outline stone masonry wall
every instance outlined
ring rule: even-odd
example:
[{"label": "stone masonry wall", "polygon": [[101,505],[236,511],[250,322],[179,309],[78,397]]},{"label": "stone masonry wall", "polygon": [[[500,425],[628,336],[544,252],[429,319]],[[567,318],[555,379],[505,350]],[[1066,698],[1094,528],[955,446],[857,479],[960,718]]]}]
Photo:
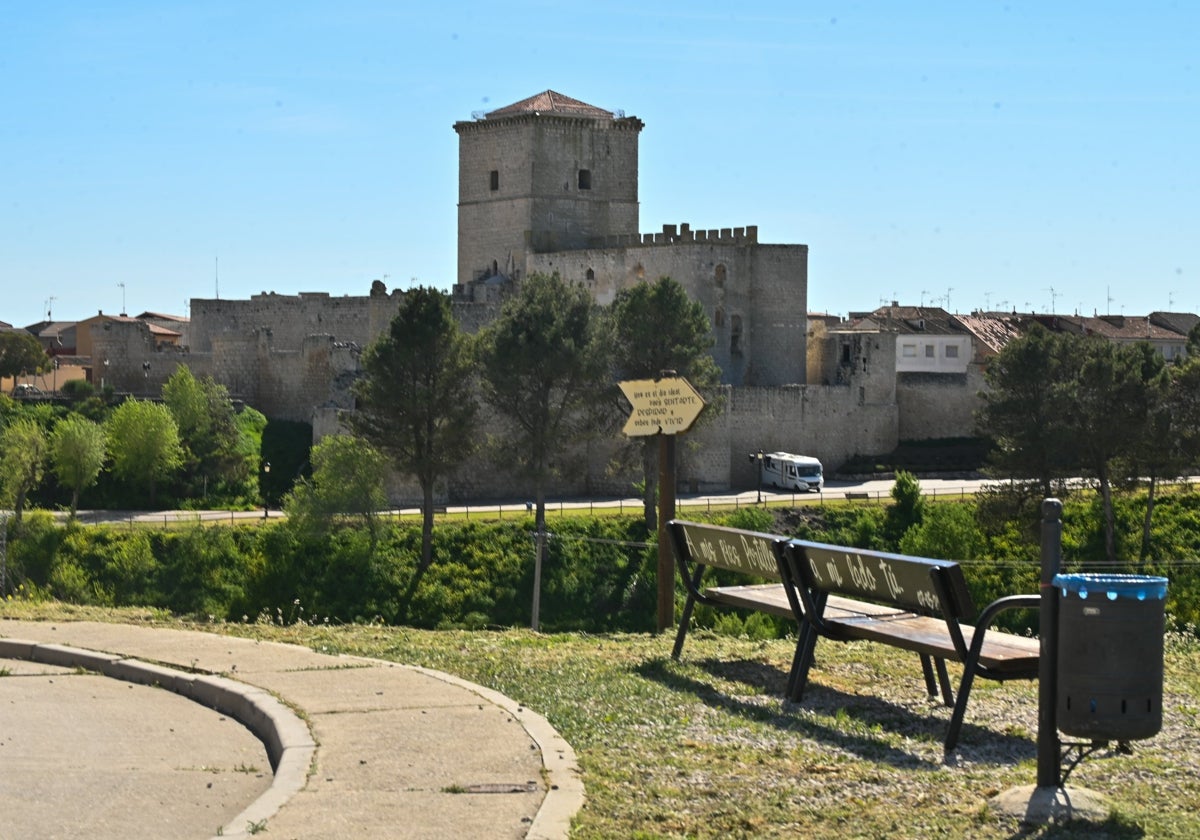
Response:
[{"label": "stone masonry wall", "polygon": [[[638,228],[638,133],[643,125],[636,118],[609,120],[528,114],[509,118],[458,123],[454,127],[459,136],[459,192],[458,283],[465,284],[487,272],[507,274],[523,268],[527,252],[583,247],[590,236],[635,233]],[[588,186],[579,182],[579,170],[589,171]],[[492,189],[491,173],[496,172],[496,189]]]},{"label": "stone masonry wall", "polygon": [[567,280],[583,283],[601,305],[611,303],[618,291],[643,280],[652,282],[665,275],[677,281],[692,299],[702,305],[714,329],[713,357],[722,371],[722,382],[734,385],[780,385],[806,382],[806,355],[807,245],[759,245],[755,227],[710,231],[676,233],[670,225],[667,232],[608,247],[530,255],[525,263],[527,272],[557,273]]},{"label": "stone masonry wall", "polygon": [[901,422],[899,432],[901,440],[914,440],[972,436],[975,425],[974,414],[983,405],[978,395],[986,387],[979,367],[971,366],[966,374],[934,374],[904,373],[897,376],[896,396]]}]

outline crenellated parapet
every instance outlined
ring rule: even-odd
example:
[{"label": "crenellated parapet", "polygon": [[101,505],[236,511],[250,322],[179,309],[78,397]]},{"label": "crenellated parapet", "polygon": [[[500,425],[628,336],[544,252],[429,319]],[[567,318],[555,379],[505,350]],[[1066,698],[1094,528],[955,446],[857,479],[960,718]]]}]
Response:
[{"label": "crenellated parapet", "polygon": [[588,248],[624,248],[648,246],[676,245],[682,243],[705,243],[719,245],[745,246],[758,244],[758,227],[754,225],[730,228],[693,230],[687,222],[678,226],[665,223],[661,232],[651,233],[590,237],[588,241]]}]

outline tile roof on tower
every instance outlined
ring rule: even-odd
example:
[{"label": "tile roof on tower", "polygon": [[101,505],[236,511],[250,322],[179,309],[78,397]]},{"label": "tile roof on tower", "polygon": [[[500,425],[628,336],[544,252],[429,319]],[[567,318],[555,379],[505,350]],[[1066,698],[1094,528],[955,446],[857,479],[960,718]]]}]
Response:
[{"label": "tile roof on tower", "polygon": [[565,96],[552,90],[547,90],[528,98],[504,107],[488,112],[485,118],[490,119],[534,113],[549,114],[606,119],[613,119],[615,115],[611,112]]}]

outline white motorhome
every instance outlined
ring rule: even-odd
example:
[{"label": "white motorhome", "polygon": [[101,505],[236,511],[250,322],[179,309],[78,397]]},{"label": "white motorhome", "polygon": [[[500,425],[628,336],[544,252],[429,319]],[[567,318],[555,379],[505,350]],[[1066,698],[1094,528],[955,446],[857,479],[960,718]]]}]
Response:
[{"label": "white motorhome", "polygon": [[821,491],[823,487],[823,471],[822,464],[817,458],[783,452],[775,452],[761,456],[761,478],[763,483],[786,490],[807,491]]}]

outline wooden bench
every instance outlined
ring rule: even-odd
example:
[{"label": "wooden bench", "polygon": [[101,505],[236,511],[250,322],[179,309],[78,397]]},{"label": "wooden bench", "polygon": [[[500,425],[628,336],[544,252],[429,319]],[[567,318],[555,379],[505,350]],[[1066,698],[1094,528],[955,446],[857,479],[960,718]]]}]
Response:
[{"label": "wooden bench", "polygon": [[[1001,681],[1038,678],[1039,640],[988,629],[998,614],[1009,609],[1038,607],[1038,595],[1016,595],[999,599],[980,611],[974,626],[962,623],[976,613],[959,563],[808,542],[774,535],[676,520],[669,524],[676,555],[688,593],[672,656],[680,656],[695,603],[755,610],[795,619],[799,633],[786,688],[788,699],[801,700],[818,639],[875,641],[918,654],[928,693],[954,708],[944,744],[948,752],[956,746],[975,676]],[[738,571],[774,582],[763,584],[702,588],[701,578],[708,565]],[[963,670],[956,697],[946,668],[947,660],[962,663]]]},{"label": "wooden bench", "polygon": [[847,501],[860,500],[870,500],[870,493],[865,491],[848,491],[844,494]]}]

